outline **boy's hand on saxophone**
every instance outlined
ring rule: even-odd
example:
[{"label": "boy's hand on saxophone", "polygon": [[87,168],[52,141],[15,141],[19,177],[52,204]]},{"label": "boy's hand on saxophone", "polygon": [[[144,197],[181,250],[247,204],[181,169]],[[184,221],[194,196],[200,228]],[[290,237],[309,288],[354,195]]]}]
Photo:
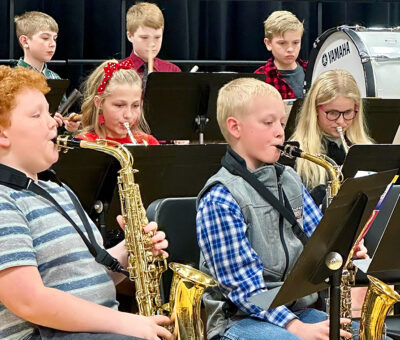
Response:
[{"label": "boy's hand on saxophone", "polygon": [[[151,222],[144,226],[143,229],[144,233],[149,234],[147,233],[151,233],[152,237],[151,238],[153,247],[152,248],[152,252],[154,256],[163,255],[164,258],[166,258],[170,255],[164,250],[168,247],[168,242],[165,237],[166,237],[165,233],[162,231],[158,231],[158,226],[156,222]],[[117,216],[117,221],[122,229],[125,230],[125,223],[123,217],[120,215]],[[124,242],[126,241],[121,241]]]},{"label": "boy's hand on saxophone", "polygon": [[165,237],[166,237],[165,233],[162,231],[157,231],[158,227],[157,223],[153,221],[143,227],[144,232],[147,233],[152,233],[152,238],[151,238],[153,246],[152,252],[154,256],[163,255],[164,259],[168,257],[168,253],[164,250],[168,247],[168,242]]}]

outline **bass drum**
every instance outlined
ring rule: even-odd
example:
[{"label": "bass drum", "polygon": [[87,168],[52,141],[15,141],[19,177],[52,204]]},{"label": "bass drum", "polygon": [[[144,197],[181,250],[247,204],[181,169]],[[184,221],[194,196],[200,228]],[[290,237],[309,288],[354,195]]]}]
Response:
[{"label": "bass drum", "polygon": [[334,69],[344,69],[351,73],[356,80],[363,97],[396,98],[400,98],[400,27],[391,29],[377,28],[366,28],[359,26],[340,26],[340,27],[329,29],[316,39],[313,45],[305,78],[305,88],[308,90],[313,80],[318,77],[321,73]]}]

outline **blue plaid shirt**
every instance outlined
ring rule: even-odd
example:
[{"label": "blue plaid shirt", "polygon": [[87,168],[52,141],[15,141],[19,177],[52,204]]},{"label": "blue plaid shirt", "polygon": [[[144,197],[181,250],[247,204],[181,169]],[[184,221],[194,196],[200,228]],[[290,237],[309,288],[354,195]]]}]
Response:
[{"label": "blue plaid shirt", "polygon": [[[202,198],[199,205],[196,222],[197,226],[197,236],[200,248],[213,277],[217,278],[222,294],[228,298],[244,312],[250,316],[284,327],[297,316],[284,306],[268,310],[264,310],[249,302],[248,297],[266,290],[266,286],[263,277],[263,265],[257,254],[252,248],[246,235],[247,226],[238,204],[225,186],[218,184],[210,189]],[[320,211],[305,188],[303,186],[303,227],[306,234],[310,238],[322,216]]]}]

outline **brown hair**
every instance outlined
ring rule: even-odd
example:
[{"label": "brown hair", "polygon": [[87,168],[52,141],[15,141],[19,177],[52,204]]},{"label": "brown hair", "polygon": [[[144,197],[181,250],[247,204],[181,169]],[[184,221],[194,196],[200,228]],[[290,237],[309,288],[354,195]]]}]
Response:
[{"label": "brown hair", "polygon": [[16,25],[16,33],[18,40],[21,35],[25,35],[29,38],[32,38],[32,36],[40,31],[45,31],[47,30],[53,32],[58,33],[58,25],[56,21],[52,17],[47,14],[41,12],[35,11],[30,11],[23,14],[14,18],[14,21]]},{"label": "brown hair", "polygon": [[145,2],[140,2],[130,7],[126,15],[126,27],[128,32],[133,35],[140,26],[151,27],[149,28],[157,29],[164,28],[164,18],[162,13],[160,9],[156,4]]},{"label": "brown hair", "polygon": [[288,11],[274,11],[264,22],[264,26],[265,38],[271,40],[275,36],[281,37],[285,33],[289,31],[299,31],[302,35],[304,31],[303,23],[299,21],[299,19],[292,13]]},{"label": "brown hair", "polygon": [[22,67],[12,68],[8,66],[0,66],[0,125],[6,128],[10,126],[10,112],[16,107],[16,98],[20,92],[26,89],[36,89],[45,94],[50,90],[47,84],[45,77],[40,73],[36,71]]}]

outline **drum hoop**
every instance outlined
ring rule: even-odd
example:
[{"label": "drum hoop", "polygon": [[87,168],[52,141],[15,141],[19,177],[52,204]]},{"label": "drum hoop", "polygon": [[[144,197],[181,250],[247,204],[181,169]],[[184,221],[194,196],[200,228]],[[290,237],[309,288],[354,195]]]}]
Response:
[{"label": "drum hoop", "polygon": [[[361,39],[356,32],[362,27],[352,26],[348,26],[344,25],[342,26],[334,27],[327,30],[317,37],[313,44],[313,49],[311,50],[308,65],[306,70],[305,79],[305,89],[307,93],[311,86],[312,80],[313,71],[317,57],[321,47],[329,36],[334,33],[341,31],[347,34],[356,47],[358,51],[360,58],[365,57],[365,60],[361,63],[364,71],[364,75],[369,74],[372,76],[370,77],[364,77],[366,82],[366,97],[375,97],[375,82],[374,80],[375,76],[372,65],[371,60],[367,57],[369,56],[368,51],[365,45]],[[361,28],[365,29],[364,27]]]},{"label": "drum hoop", "polygon": [[366,84],[366,97],[375,97],[375,80],[374,82],[375,76],[374,71],[372,65],[371,59],[369,58],[369,54],[367,49],[364,43],[354,30],[347,30],[346,34],[347,33],[355,45],[358,50],[364,72],[364,75],[370,74],[370,77],[364,77]]}]

